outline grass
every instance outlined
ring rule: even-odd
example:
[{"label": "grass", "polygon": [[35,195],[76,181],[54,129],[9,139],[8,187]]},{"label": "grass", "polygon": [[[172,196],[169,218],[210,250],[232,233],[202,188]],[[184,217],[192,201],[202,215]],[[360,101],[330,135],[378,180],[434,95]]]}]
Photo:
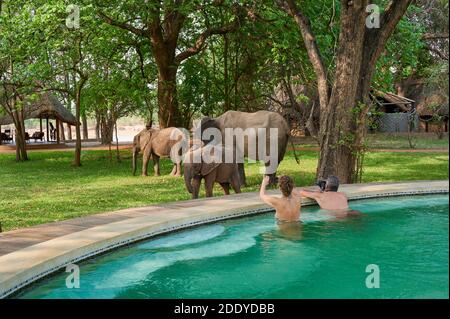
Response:
[{"label": "grass", "polygon": [[[387,133],[377,133],[373,134],[367,134],[367,142],[370,148],[375,149],[410,149],[410,145],[408,139],[408,135],[405,133],[395,133],[391,134]],[[447,133],[442,139],[438,139],[437,135],[434,133],[413,133],[411,136],[411,140],[414,148],[419,149],[449,149],[449,137]]]},{"label": "grass", "polygon": [[[15,163],[13,154],[0,154],[0,179],[2,187],[0,194],[0,221],[4,231],[108,211],[159,203],[189,199],[190,195],[185,188],[183,179],[168,176],[171,169],[171,162],[163,159],[161,169],[162,177],[144,177],[131,175],[131,151],[122,151],[122,162],[118,163],[109,159],[107,151],[83,151],[82,156],[83,167],[75,168],[70,165],[73,158],[73,152],[47,151],[49,152],[29,152],[30,161],[23,163]],[[415,153],[371,152],[366,155],[366,164],[363,182],[448,179],[448,153]],[[279,169],[279,174],[293,175],[297,186],[313,185],[318,153],[314,151],[302,151],[300,155],[301,166],[296,164],[292,152],[288,152]],[[258,191],[261,177],[258,164],[248,164],[246,169],[248,186],[243,188],[243,192]],[[217,186],[214,191],[216,196],[222,195],[221,189]],[[205,196],[202,190],[201,196]]]}]

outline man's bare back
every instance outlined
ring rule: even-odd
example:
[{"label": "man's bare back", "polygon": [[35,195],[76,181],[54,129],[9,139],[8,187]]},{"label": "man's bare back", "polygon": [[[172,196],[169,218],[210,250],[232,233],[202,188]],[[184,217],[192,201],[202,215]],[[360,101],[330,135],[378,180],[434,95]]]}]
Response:
[{"label": "man's bare back", "polygon": [[[263,180],[261,185],[260,194],[260,198],[267,204],[275,208],[276,212],[275,216],[278,220],[283,221],[298,221],[300,218],[301,200],[301,196],[297,193],[292,192],[288,197],[284,195],[281,197],[270,196],[265,193],[267,184],[269,183],[269,178],[267,175]],[[283,188],[283,176],[280,180],[281,182],[281,188]],[[293,184],[290,191],[286,191],[289,193],[293,190]]]}]

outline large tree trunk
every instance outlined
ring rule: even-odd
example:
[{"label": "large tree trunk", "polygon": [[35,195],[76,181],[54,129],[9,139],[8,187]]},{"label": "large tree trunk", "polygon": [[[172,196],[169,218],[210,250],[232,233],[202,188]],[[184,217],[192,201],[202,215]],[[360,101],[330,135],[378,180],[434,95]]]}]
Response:
[{"label": "large tree trunk", "polygon": [[362,55],[367,1],[354,1],[351,6],[346,1],[341,4],[340,32],[335,77],[330,98],[325,112],[321,112],[320,118],[319,144],[321,149],[317,171],[317,178],[325,178],[330,175],[336,175],[344,183],[352,182],[355,163],[355,153],[353,149],[354,137],[354,122],[352,116],[352,110],[356,105],[356,94],[362,60]]},{"label": "large tree trunk", "polygon": [[165,67],[160,67],[158,78],[158,90],[157,94],[158,102],[158,112],[159,124],[160,128],[173,127],[180,127],[182,124],[177,96],[177,88],[176,83],[177,67],[172,64],[172,65]]},{"label": "large tree trunk", "polygon": [[[127,23],[115,20],[100,11],[99,16],[108,23],[128,31],[142,38],[150,39],[152,53],[158,69],[158,115],[160,128],[172,126],[181,126],[183,122],[180,112],[177,98],[176,81],[176,75],[178,67],[181,62],[202,51],[208,38],[213,35],[233,32],[239,28],[243,21],[244,11],[243,7],[234,5],[233,12],[236,16],[233,21],[220,27],[210,27],[201,32],[193,46],[181,52],[177,53],[177,45],[185,20],[187,16],[187,12],[182,8],[183,1],[176,1],[172,2],[163,2],[152,7],[149,11],[149,15],[150,19],[142,21],[144,28],[138,28]],[[218,1],[216,5],[220,6],[223,1]]]},{"label": "large tree trunk", "polygon": [[337,175],[343,183],[354,182],[360,173],[360,155],[363,150],[363,145],[366,128],[366,119],[370,106],[369,93],[376,62],[384,49],[387,41],[412,0],[390,1],[380,18],[380,28],[369,28],[365,25],[368,0],[357,0],[353,1],[341,0],[341,9],[339,45],[336,60],[336,68],[334,80],[331,90],[327,83],[327,73],[308,19],[297,7],[294,0],[287,0],[279,2],[282,8],[293,16],[301,32],[303,40],[316,75],[320,102],[320,119],[319,142],[321,151],[317,171],[317,178],[325,178],[330,175]]}]

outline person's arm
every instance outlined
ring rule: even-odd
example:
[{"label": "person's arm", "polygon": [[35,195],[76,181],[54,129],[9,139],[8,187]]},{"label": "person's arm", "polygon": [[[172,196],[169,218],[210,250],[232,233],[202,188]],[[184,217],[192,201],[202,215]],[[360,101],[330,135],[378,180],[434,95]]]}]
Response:
[{"label": "person's arm", "polygon": [[321,193],[322,192],[315,191],[301,190],[297,191],[296,189],[297,192],[300,196],[309,198],[317,200],[320,197]]},{"label": "person's arm", "polygon": [[273,207],[275,207],[277,199],[274,197],[270,196],[266,194],[266,187],[269,183],[270,179],[269,180],[269,176],[265,176],[262,181],[261,187],[260,190],[260,196],[261,200],[265,202],[267,204]]}]

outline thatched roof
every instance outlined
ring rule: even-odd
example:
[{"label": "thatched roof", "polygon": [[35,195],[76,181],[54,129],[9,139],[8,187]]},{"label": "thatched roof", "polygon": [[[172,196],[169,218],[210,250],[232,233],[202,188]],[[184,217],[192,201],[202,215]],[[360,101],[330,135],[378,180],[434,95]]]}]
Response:
[{"label": "thatched roof", "polygon": [[[410,105],[416,101],[388,92],[384,92],[377,90],[372,90],[371,94],[374,98],[379,99],[385,100],[388,103],[393,104],[397,106],[402,110],[406,112],[410,110]],[[382,105],[387,103],[380,102],[379,104]]]},{"label": "thatched roof", "polygon": [[416,107],[417,113],[421,116],[431,116],[437,113],[438,115],[443,116],[449,116],[449,103],[448,98],[441,94],[437,93],[434,93],[429,95],[425,95],[418,103]]},{"label": "thatched roof", "polygon": [[[41,93],[36,101],[26,104],[24,108],[25,119],[40,118],[58,119],[63,122],[73,125],[76,125],[76,119],[74,115],[64,107],[61,103],[55,96],[48,93]],[[0,125],[5,125],[12,124],[13,122],[12,118],[8,115],[0,117]]]}]

